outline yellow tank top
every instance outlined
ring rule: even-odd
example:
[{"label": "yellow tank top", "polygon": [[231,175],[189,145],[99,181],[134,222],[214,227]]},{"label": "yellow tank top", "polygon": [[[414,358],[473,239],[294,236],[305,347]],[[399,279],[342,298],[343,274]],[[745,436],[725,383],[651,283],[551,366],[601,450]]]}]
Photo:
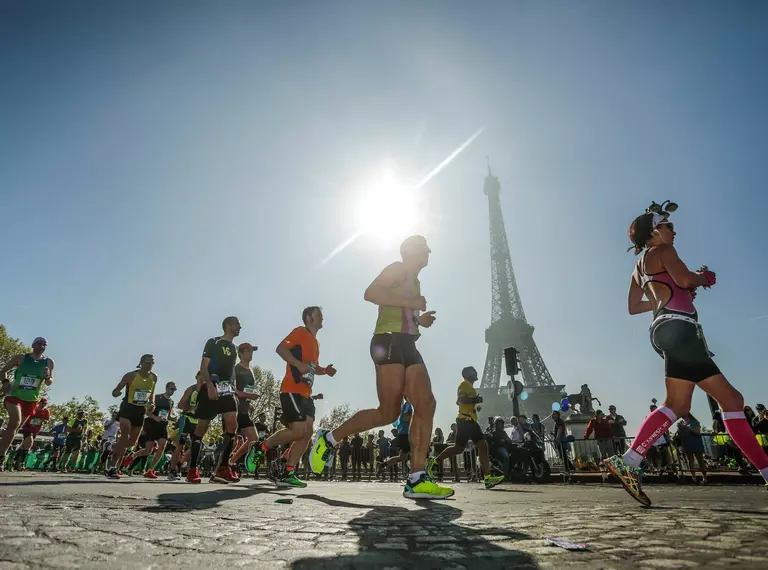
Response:
[{"label": "yellow tank top", "polygon": [[[374,334],[393,333],[402,333],[420,336],[418,323],[419,311],[400,307],[380,306]],[[402,284],[395,287],[393,291],[401,296],[411,298],[420,296],[420,282],[416,277],[411,280],[407,280]]]},{"label": "yellow tank top", "polygon": [[130,404],[142,406],[147,404],[151,395],[153,394],[157,378],[153,372],[148,377],[144,377],[137,371],[127,387],[126,400]]},{"label": "yellow tank top", "polygon": [[[458,406],[458,411],[457,420],[462,420],[477,421],[477,417],[476,404],[468,404],[460,403]],[[457,398],[475,398],[478,394],[472,384],[465,379],[463,379],[458,388],[457,394]]]}]

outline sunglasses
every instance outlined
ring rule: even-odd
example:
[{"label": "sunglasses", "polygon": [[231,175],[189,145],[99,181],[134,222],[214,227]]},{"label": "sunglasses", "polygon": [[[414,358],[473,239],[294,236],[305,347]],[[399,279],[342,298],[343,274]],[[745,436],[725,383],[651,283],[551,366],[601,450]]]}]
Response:
[{"label": "sunglasses", "polygon": [[657,228],[659,228],[663,226],[666,226],[670,231],[674,232],[674,224],[670,222],[664,222],[662,223],[657,225]]}]

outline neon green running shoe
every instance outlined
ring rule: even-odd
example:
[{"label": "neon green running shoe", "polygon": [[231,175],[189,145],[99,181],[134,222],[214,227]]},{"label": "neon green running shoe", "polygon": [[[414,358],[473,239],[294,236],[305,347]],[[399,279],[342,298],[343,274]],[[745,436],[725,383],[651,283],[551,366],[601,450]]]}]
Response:
[{"label": "neon green running shoe", "polygon": [[437,484],[425,472],[416,483],[411,483],[409,479],[404,486],[403,497],[413,499],[446,499],[454,495],[454,490]]},{"label": "neon green running shoe", "polygon": [[496,486],[503,482],[505,476],[498,476],[484,475],[484,481],[485,489],[491,489]]},{"label": "neon green running shoe", "polygon": [[334,449],[326,439],[326,435],[329,430],[322,429],[318,429],[316,435],[315,442],[310,453],[310,465],[314,474],[321,474],[326,466],[327,462],[331,459]]},{"label": "neon green running shoe", "polygon": [[298,478],[292,469],[276,482],[278,487],[303,488],[307,487],[306,482],[302,481]]},{"label": "neon green running shoe", "polygon": [[651,506],[651,501],[647,495],[642,491],[640,478],[643,472],[640,469],[632,467],[625,462],[622,456],[615,455],[602,461],[602,463],[620,482],[626,491],[636,500],[645,506]]}]

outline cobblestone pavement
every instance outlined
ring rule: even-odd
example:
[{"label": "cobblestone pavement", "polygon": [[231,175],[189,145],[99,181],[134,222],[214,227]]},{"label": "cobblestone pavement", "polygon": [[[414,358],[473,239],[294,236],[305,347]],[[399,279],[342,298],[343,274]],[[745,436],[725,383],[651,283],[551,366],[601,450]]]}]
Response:
[{"label": "cobblestone pavement", "polygon": [[[458,484],[456,499],[439,502],[415,502],[403,499],[399,485],[385,483],[313,483],[305,490],[276,490],[269,482],[248,480],[235,485],[170,483],[133,478],[114,482],[95,475],[4,474],[0,475],[0,498],[4,516],[0,520],[0,568],[205,568],[238,567],[306,569],[344,568],[435,569],[448,570],[466,568],[618,569],[695,568],[767,568],[768,553],[768,493],[758,486],[710,487],[653,486],[648,490],[656,506],[643,509],[619,488],[605,485],[504,485],[488,492],[473,484]],[[542,537],[551,536],[589,544],[589,552],[570,552],[547,544]],[[278,504],[276,499],[293,497],[293,504]]]}]

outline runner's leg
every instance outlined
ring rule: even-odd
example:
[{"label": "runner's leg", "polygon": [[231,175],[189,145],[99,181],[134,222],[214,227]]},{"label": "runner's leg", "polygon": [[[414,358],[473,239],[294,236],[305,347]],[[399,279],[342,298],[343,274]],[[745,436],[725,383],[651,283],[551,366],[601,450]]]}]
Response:
[{"label": "runner's leg", "polygon": [[436,402],[432,391],[430,378],[424,364],[416,364],[406,368],[405,394],[412,405],[414,410],[409,432],[411,447],[411,477],[424,472],[431,438],[434,415],[436,407]]},{"label": "runner's leg", "polygon": [[360,410],[340,426],[326,436],[330,443],[335,446],[337,442],[356,433],[363,433],[375,427],[392,424],[399,416],[405,388],[406,368],[401,364],[385,364],[376,366],[376,379],[379,404],[378,408]]},{"label": "runner's leg", "polygon": [[742,394],[732,386],[721,373],[700,382],[699,386],[717,401],[722,411],[723,422],[732,440],[760,473],[768,485],[768,456],[757,440],[752,429],[743,412],[744,402]]},{"label": "runner's leg", "polygon": [[2,470],[2,463],[9,448],[22,422],[22,411],[20,406],[14,403],[10,403],[6,400],[4,403],[8,416],[4,431],[0,437],[0,470]]}]

